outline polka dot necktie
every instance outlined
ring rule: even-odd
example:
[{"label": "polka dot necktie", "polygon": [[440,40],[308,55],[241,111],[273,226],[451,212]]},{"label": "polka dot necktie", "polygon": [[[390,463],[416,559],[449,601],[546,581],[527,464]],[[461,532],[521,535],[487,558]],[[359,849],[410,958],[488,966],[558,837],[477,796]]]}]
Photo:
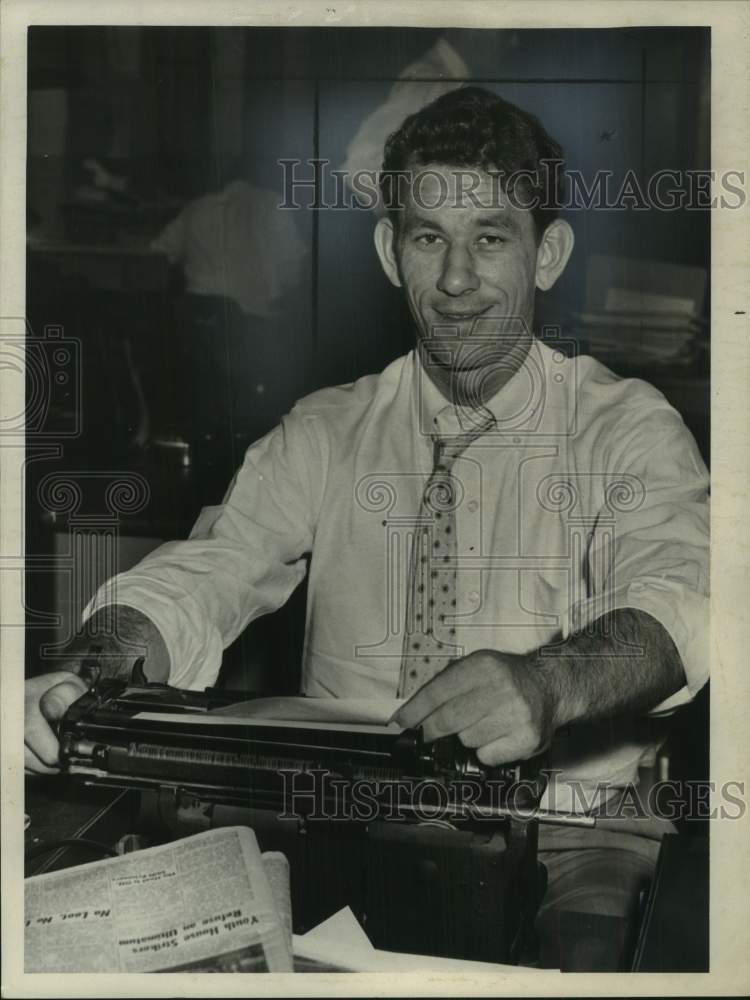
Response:
[{"label": "polka dot necktie", "polygon": [[450,622],[456,611],[457,554],[456,509],[461,500],[461,486],[452,473],[453,464],[472,442],[495,423],[490,417],[475,432],[446,438],[433,436],[433,470],[425,487],[413,537],[401,670],[398,695],[406,699],[444,668],[462,652],[455,642],[455,628]]}]

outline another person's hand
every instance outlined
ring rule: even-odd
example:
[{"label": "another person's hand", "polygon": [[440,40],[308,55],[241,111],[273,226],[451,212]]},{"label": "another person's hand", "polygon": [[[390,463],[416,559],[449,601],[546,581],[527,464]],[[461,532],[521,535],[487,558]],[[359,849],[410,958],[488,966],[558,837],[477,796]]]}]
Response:
[{"label": "another person's hand", "polygon": [[481,649],[453,662],[414,694],[394,716],[394,720],[406,728],[422,727],[425,740],[429,742],[445,735],[457,734],[464,745],[476,750],[479,761],[489,767],[530,757],[548,747],[555,728],[556,700],[544,673],[527,656]]},{"label": "another person's hand", "polygon": [[53,726],[65,713],[69,706],[89,689],[81,678],[69,671],[55,671],[25,680],[25,770],[29,773],[47,774],[54,773],[60,769],[59,744]]}]

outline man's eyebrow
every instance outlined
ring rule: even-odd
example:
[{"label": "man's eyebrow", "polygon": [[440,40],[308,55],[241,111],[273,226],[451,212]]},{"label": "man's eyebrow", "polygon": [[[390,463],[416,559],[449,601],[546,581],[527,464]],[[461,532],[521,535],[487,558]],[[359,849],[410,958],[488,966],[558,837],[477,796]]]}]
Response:
[{"label": "man's eyebrow", "polygon": [[436,219],[421,215],[417,212],[412,211],[406,214],[405,228],[422,228],[431,229],[439,232],[443,232],[443,228]]},{"label": "man's eyebrow", "polygon": [[[513,217],[507,209],[503,208],[485,213],[474,221],[475,228],[492,228],[502,230],[517,235],[521,230],[517,219]],[[404,222],[403,231],[417,229],[428,229],[442,234],[445,230],[434,215],[424,214],[418,209],[412,208],[406,214],[406,218]]]},{"label": "man's eyebrow", "polygon": [[516,220],[510,214],[507,210],[500,210],[497,212],[485,215],[477,219],[476,224],[481,227],[488,227],[501,228],[516,232],[519,228]]}]

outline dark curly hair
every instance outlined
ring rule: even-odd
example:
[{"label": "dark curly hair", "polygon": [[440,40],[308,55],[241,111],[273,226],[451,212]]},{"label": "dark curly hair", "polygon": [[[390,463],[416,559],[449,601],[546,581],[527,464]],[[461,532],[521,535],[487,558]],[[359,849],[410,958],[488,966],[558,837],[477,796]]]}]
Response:
[{"label": "dark curly hair", "polygon": [[[387,138],[379,181],[383,201],[397,227],[401,208],[398,177],[415,167],[434,164],[477,169],[500,174],[500,186],[511,198],[517,185],[520,203],[530,205],[538,240],[552,219],[557,217],[563,196],[563,153],[560,145],[549,136],[537,118],[485,89],[471,86],[450,91],[405,119],[400,128]],[[513,176],[523,172],[516,181]]]}]

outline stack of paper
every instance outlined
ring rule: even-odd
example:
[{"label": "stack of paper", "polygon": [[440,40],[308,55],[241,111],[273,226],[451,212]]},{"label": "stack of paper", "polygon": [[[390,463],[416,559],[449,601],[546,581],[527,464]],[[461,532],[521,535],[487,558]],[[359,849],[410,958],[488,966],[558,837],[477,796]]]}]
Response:
[{"label": "stack of paper", "polygon": [[590,353],[605,363],[618,362],[630,365],[653,364],[688,365],[693,363],[705,346],[705,324],[693,318],[677,313],[611,313],[582,313],[577,316],[579,335],[586,341]]},{"label": "stack of paper", "polygon": [[707,346],[707,325],[702,318],[707,278],[704,269],[644,259],[637,260],[603,255],[592,255],[587,266],[585,310],[576,315],[578,335],[586,342],[589,352],[606,364],[647,367],[653,365],[686,366],[694,363]]}]

